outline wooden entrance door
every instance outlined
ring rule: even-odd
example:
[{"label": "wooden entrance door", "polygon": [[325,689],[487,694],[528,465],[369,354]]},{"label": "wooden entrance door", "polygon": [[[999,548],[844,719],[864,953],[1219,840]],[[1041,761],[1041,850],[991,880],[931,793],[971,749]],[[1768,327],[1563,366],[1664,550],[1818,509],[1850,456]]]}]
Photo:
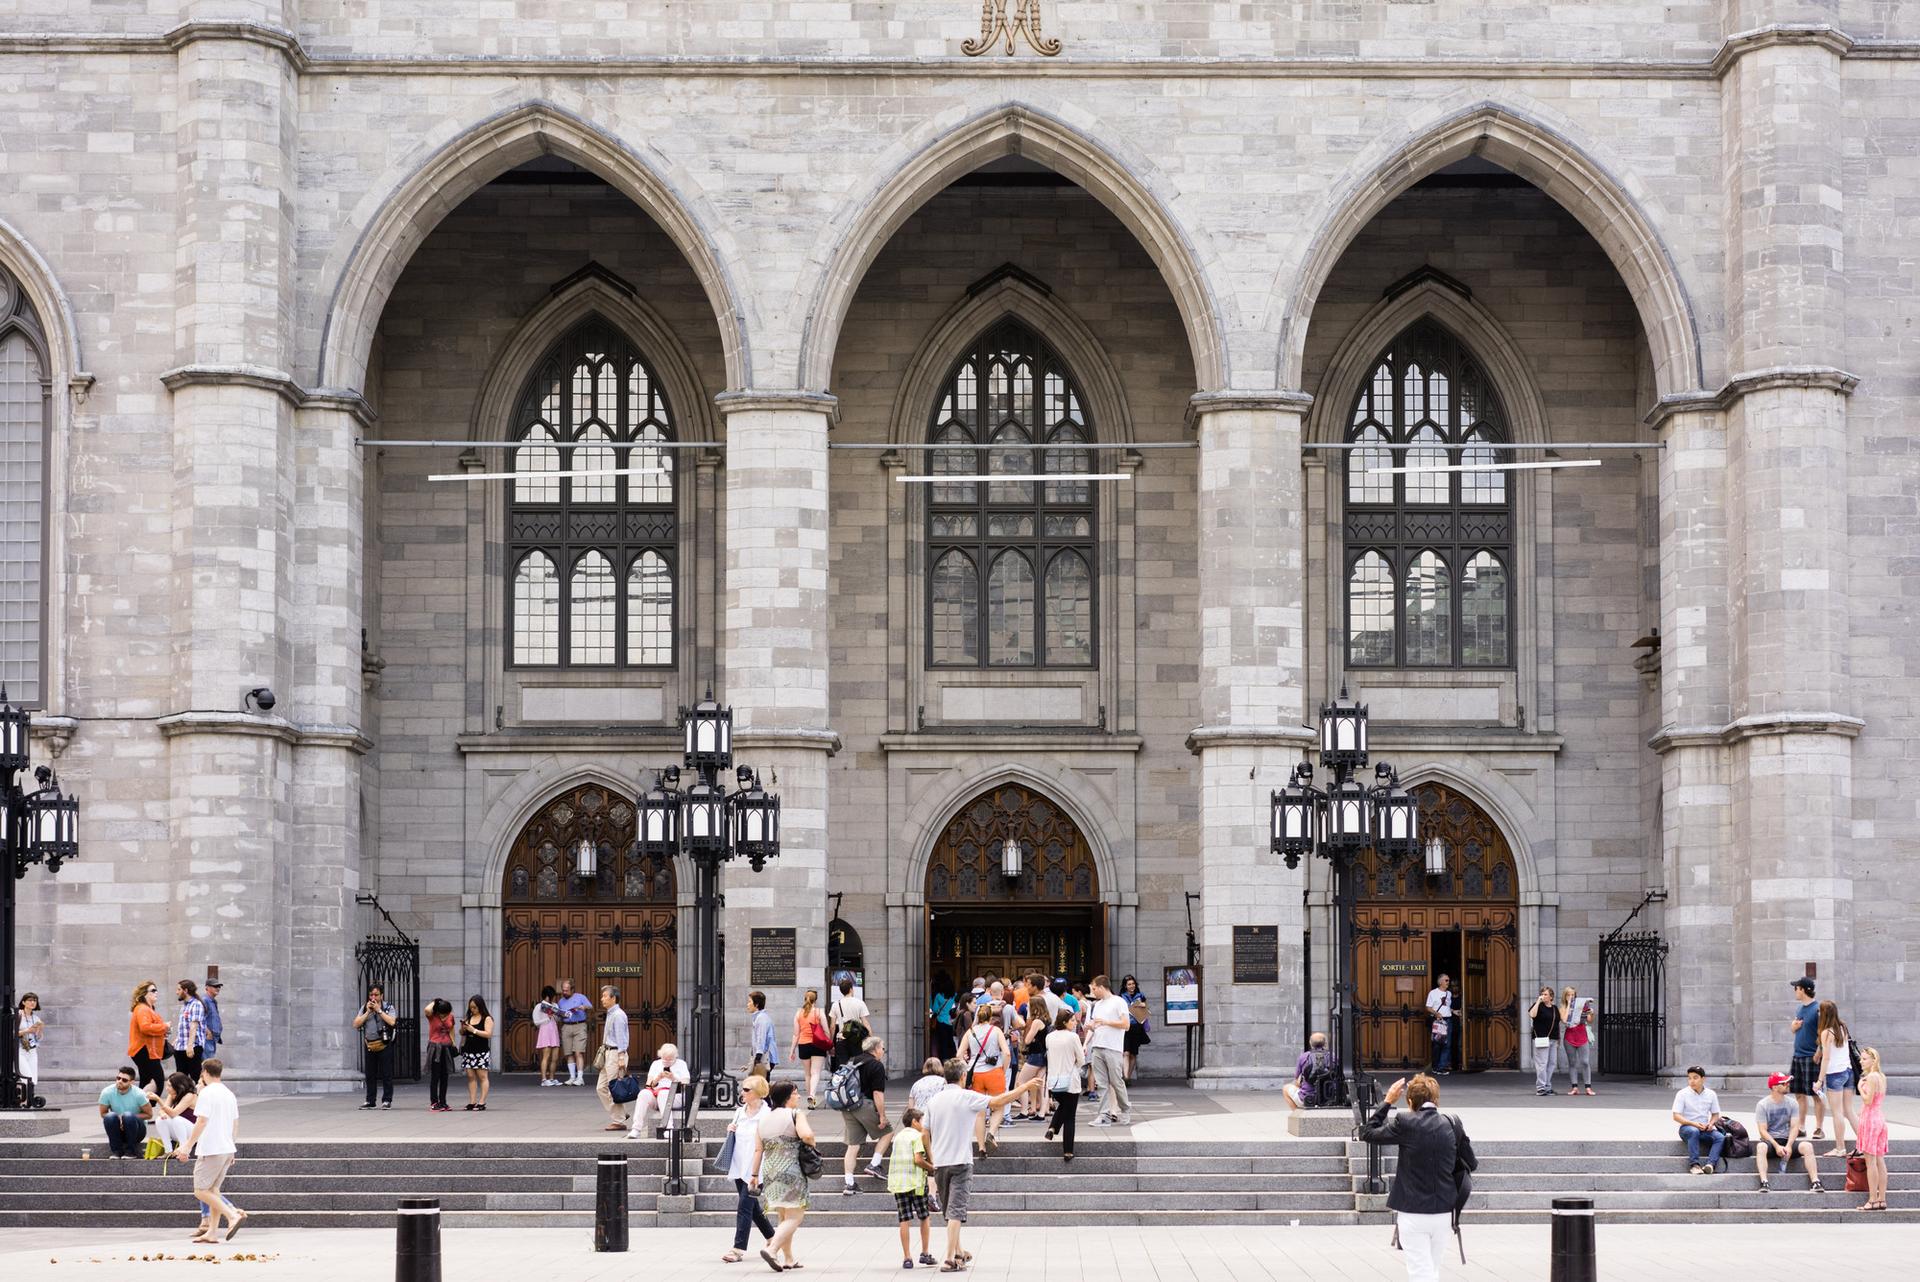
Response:
[{"label": "wooden entrance door", "polygon": [[1370,851],[1363,853],[1357,872],[1354,954],[1357,1029],[1361,1066],[1370,1070],[1425,1068],[1431,1053],[1430,1021],[1424,998],[1438,976],[1437,960],[1443,958],[1457,990],[1456,1067],[1470,1070],[1519,1066],[1517,907],[1517,881],[1512,853],[1491,819],[1468,799],[1438,784],[1416,786],[1422,835],[1439,835],[1449,848],[1446,872],[1429,878],[1418,861],[1387,864]]},{"label": "wooden entrance door", "polygon": [[[568,979],[595,1004],[591,1043],[599,1037],[598,989],[603,983],[617,986],[630,1023],[630,1052],[635,1059],[650,1058],[659,1044],[675,1038],[677,977],[675,882],[671,861],[644,859],[634,854],[635,816],[631,802],[591,783],[556,797],[530,820],[510,852],[503,883],[503,1065],[510,1072],[537,1067],[532,1010],[544,986]],[[584,838],[596,843],[599,866],[591,879],[579,877],[574,847]]]}]

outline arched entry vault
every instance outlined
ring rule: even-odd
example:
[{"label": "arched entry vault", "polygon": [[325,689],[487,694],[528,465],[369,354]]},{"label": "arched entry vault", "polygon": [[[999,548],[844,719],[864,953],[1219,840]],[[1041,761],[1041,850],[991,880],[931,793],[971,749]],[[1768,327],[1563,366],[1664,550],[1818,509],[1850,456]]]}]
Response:
[{"label": "arched entry vault", "polygon": [[840,329],[867,269],[897,229],[928,200],[959,177],[1001,156],[1018,155],[1038,162],[1068,178],[1094,196],[1130,230],[1156,264],[1177,305],[1191,348],[1196,380],[1202,390],[1223,387],[1228,374],[1224,315],[1208,276],[1214,257],[1206,242],[1175,215],[1171,188],[1143,155],[1121,155],[1053,113],[1025,104],[1008,104],[977,114],[895,164],[825,228],[811,259],[817,273],[802,284],[805,321],[798,358],[801,386],[814,390],[828,388]]},{"label": "arched entry vault", "polygon": [[1437,121],[1381,143],[1355,166],[1356,177],[1332,191],[1298,267],[1282,273],[1276,282],[1279,323],[1279,387],[1299,387],[1308,326],[1321,289],[1345,250],[1380,211],[1421,179],[1467,156],[1483,156],[1533,183],[1575,217],[1602,247],[1632,296],[1650,347],[1657,394],[1664,398],[1702,387],[1705,377],[1698,322],[1683,275],[1648,210],[1647,199],[1581,147],[1564,130],[1512,105],[1482,101],[1453,110]]},{"label": "arched entry vault", "polygon": [[443,218],[480,187],[511,168],[542,155],[558,155],[598,174],[656,221],[690,264],[715,314],[722,341],[729,386],[749,387],[752,374],[745,306],[723,252],[724,233],[701,195],[659,155],[630,145],[556,103],[540,100],[513,106],[475,124],[422,157],[412,159],[356,212],[357,235],[349,228],[324,269],[323,288],[329,289],[317,361],[320,386],[361,391],[370,350],[388,297],[419,246]]}]

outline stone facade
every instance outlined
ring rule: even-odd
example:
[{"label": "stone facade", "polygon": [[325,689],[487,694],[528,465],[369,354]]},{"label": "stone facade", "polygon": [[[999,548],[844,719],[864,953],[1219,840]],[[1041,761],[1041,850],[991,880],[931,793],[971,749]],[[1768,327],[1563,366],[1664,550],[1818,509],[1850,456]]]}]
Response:
[{"label": "stone facade", "polygon": [[[590,778],[623,790],[674,753],[673,713],[710,683],[736,710],[739,752],[785,800],[784,856],[763,875],[727,872],[728,1016],[738,1038],[749,927],[796,925],[803,976],[824,972],[830,896],[867,942],[868,995],[894,1044],[917,1048],[926,966],[926,864],[941,827],[985,786],[1013,780],[1048,794],[1084,831],[1097,864],[1107,968],[1144,979],[1185,958],[1189,910],[1209,979],[1204,1074],[1258,1084],[1325,1009],[1301,1010],[1300,965],[1328,973],[1326,868],[1288,874],[1265,849],[1266,797],[1300,758],[1320,702],[1348,678],[1375,707],[1377,753],[1482,805],[1516,854],[1521,984],[1594,986],[1598,938],[1660,887],[1642,918],[1673,941],[1668,1060],[1752,1076],[1784,1059],[1786,981],[1810,967],[1897,1077],[1920,1055],[1920,1029],[1900,995],[1920,933],[1905,903],[1920,819],[1903,766],[1920,753],[1915,343],[1904,315],[1915,237],[1920,11],[1872,0],[1493,6],[1448,0],[1267,7],[1043,1],[1061,55],[963,56],[979,5],[721,4],[300,5],[296,0],[0,0],[0,261],[41,318],[50,387],[48,695],[39,740],[83,799],[81,861],[23,883],[22,981],[47,999],[52,1076],[91,1080],[111,1069],[132,984],[221,968],[232,1056],[256,1079],[312,1087],[351,1077],[352,945],[381,921],[355,899],[369,890],[422,945],[429,993],[499,992],[502,866],[516,832],[556,792]],[[364,438],[493,442],[545,345],[586,315],[607,318],[647,354],[674,404],[682,451],[675,669],[559,677],[505,666],[501,487],[426,479],[499,459],[487,449],[360,448]],[[1344,672],[1341,467],[1332,453],[1369,360],[1416,318],[1444,323],[1490,371],[1520,443],[1637,445],[1582,471],[1514,473],[1516,661],[1500,672]],[[1101,443],[1156,447],[1103,452],[1098,518],[1097,662],[1088,670],[948,673],[924,663],[925,495],[913,484],[935,388],[967,342],[1004,315],[1032,325],[1075,371]],[[1230,985],[1232,926],[1278,925],[1283,983]],[[1161,1037],[1146,1071],[1181,1072],[1180,1040]],[[275,688],[272,712],[243,711],[243,691]]]}]

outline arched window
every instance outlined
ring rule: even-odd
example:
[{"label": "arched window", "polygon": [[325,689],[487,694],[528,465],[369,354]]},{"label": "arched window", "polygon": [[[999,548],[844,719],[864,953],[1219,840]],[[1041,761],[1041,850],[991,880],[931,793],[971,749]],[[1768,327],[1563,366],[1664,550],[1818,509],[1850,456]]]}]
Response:
[{"label": "arched window", "polygon": [[43,664],[46,618],[44,467],[50,409],[51,377],[44,337],[36,316],[17,281],[0,268],[0,683],[13,703],[29,707],[45,707]]},{"label": "arched window", "polygon": [[[941,482],[928,487],[928,663],[938,667],[1086,667],[1095,664],[1095,493],[1090,481]],[[1091,452],[1001,447],[1094,441],[1081,395],[1065,366],[1028,327],[1011,319],[997,324],[954,366],[928,428],[931,443],[960,447],[932,452],[931,472],[949,475],[1080,473],[1091,470]]]},{"label": "arched window", "polygon": [[1347,440],[1361,448],[1346,451],[1345,561],[1347,574],[1347,664],[1351,667],[1498,668],[1512,665],[1513,612],[1508,568],[1512,563],[1512,512],[1505,472],[1437,470],[1491,464],[1501,456],[1486,445],[1507,440],[1501,408],[1483,371],[1453,335],[1429,319],[1412,324],[1380,355],[1355,399]]},{"label": "arched window", "polygon": [[[670,667],[674,664],[677,528],[673,451],[650,448],[644,442],[673,440],[671,409],[649,365],[611,326],[594,317],[575,327],[545,355],[518,402],[512,438],[553,443],[515,450],[508,519],[508,564],[514,568],[509,607],[510,662],[518,667]],[[569,477],[545,475],[563,470],[598,474]],[[641,469],[641,475],[613,475],[619,469]]]}]

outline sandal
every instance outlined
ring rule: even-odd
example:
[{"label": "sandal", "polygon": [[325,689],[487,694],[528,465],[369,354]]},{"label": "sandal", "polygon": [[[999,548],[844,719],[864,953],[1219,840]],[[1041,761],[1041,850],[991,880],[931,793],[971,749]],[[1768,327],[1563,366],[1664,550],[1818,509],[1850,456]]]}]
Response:
[{"label": "sandal", "polygon": [[1813,1132],[1810,1138],[1814,1140],[1824,1140],[1824,1128],[1816,1128]]},{"label": "sandal", "polygon": [[950,1273],[964,1271],[965,1265],[956,1260],[952,1259],[948,1259],[940,1266],[939,1271],[943,1273]]},{"label": "sandal", "polygon": [[251,1217],[246,1213],[241,1213],[230,1225],[225,1234],[225,1240],[231,1240]]},{"label": "sandal", "polygon": [[1586,1087],[1585,1092],[1586,1096],[1591,1097],[1595,1096],[1595,1091],[1590,1087]]},{"label": "sandal", "polygon": [[744,1258],[744,1254],[736,1250],[728,1250],[721,1258],[723,1262],[730,1263],[741,1262]]},{"label": "sandal", "polygon": [[783,1267],[769,1250],[762,1249],[759,1253],[760,1256],[774,1272],[778,1272],[783,1271]]},{"label": "sandal", "polygon": [[956,1258],[961,1264],[970,1264],[973,1258],[972,1254],[963,1250],[957,1253]]}]

